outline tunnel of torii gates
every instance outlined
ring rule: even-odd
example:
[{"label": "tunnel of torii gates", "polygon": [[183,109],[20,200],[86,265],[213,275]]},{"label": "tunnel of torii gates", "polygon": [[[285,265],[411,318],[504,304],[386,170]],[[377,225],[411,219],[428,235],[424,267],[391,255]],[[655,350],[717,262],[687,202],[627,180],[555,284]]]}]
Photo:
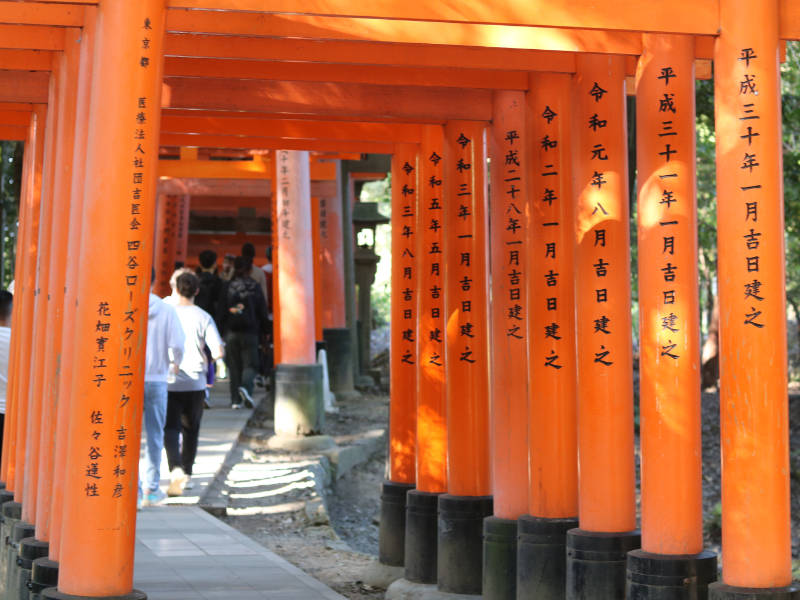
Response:
[{"label": "tunnel of torii gates", "polygon": [[[159,148],[183,148],[186,160],[197,160],[191,148],[253,150],[271,185],[278,357],[276,434],[290,438],[318,432],[319,373],[315,363],[315,289],[323,307],[350,303],[315,281],[311,176],[324,156],[347,158],[351,154],[392,154],[392,281],[390,445],[388,477],[381,496],[380,563],[401,575],[386,594],[482,594],[486,598],[799,598],[791,573],[779,60],[784,40],[800,38],[800,5],[790,0],[546,1],[434,3],[390,0],[361,4],[344,0],[56,0],[0,3],[0,139],[25,139],[7,415],[2,457],[5,598],[27,597],[26,579],[42,598],[140,598],[132,586],[144,349],[151,262],[175,253],[178,209],[156,196],[186,196],[178,178],[160,180]],[[702,547],[699,346],[693,81],[712,74],[715,80],[719,257],[723,566],[718,582],[716,555]],[[641,404],[641,523],[637,530],[634,453],[626,95],[636,95]],[[342,261],[353,260],[349,196],[339,199]]]}]

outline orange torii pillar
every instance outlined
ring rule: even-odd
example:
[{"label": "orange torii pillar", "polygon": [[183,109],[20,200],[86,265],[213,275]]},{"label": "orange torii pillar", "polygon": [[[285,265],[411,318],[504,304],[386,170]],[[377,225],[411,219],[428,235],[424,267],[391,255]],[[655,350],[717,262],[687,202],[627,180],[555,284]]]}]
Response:
[{"label": "orange torii pillar", "polygon": [[32,320],[28,376],[26,401],[28,406],[25,422],[17,422],[17,439],[25,442],[19,444],[21,452],[16,455],[17,470],[16,479],[22,490],[22,505],[20,521],[13,526],[10,537],[10,551],[6,583],[6,592],[11,594],[20,589],[21,540],[34,537],[37,505],[39,498],[37,494],[42,405],[42,385],[45,355],[52,350],[47,342],[46,324],[49,300],[49,262],[51,254],[51,231],[54,218],[54,181],[57,148],[59,144],[61,108],[64,98],[62,93],[65,74],[60,62],[56,62],[50,78],[46,127],[37,253],[32,281],[33,287]]},{"label": "orange torii pillar", "polygon": [[312,221],[311,233],[313,264],[314,303],[314,323],[315,339],[318,345],[323,341],[322,332],[322,312],[323,302],[322,298],[321,247],[321,238],[319,212],[319,197],[311,197],[310,202]]},{"label": "orange torii pillar", "polygon": [[416,299],[417,322],[416,349],[417,362],[416,385],[416,489],[407,492],[405,543],[405,579],[414,583],[435,584],[437,576],[437,513],[439,496],[447,491],[447,441],[445,384],[444,253],[444,131],[441,125],[424,126],[420,147],[418,189],[418,204],[416,210],[416,245],[411,251],[414,255],[419,284]]},{"label": "orange torii pillar", "polygon": [[175,197],[175,244],[174,263],[181,262],[185,267],[189,259],[188,253],[189,220],[190,212],[191,196],[187,194]]},{"label": "orange torii pillar", "polygon": [[640,546],[640,534],[636,530],[631,320],[628,188],[627,183],[627,142],[624,57],[608,55],[579,55],[577,59],[575,90],[575,141],[573,152],[574,191],[576,196],[575,258],[578,376],[579,526],[567,533],[567,599],[617,600],[625,595],[626,553]]},{"label": "orange torii pillar", "polygon": [[528,145],[525,93],[520,91],[497,91],[493,98],[493,118],[490,132],[491,180],[490,224],[491,298],[491,409],[490,413],[493,505],[494,514],[484,520],[483,597],[488,600],[516,600],[517,520],[528,510],[528,426],[526,417],[528,404],[528,304],[527,281],[530,276],[527,243],[530,211],[528,189],[529,172],[527,167]]},{"label": "orange torii pillar", "polygon": [[321,434],[324,423],[322,377],[322,366],[316,363],[315,343],[314,294],[312,236],[312,219],[308,152],[280,150],[276,152],[277,207],[278,217],[276,232],[280,265],[280,286],[274,289],[279,307],[280,362],[275,369],[275,444],[314,443],[300,439]]},{"label": "orange torii pillar", "polygon": [[175,260],[178,236],[176,227],[177,217],[177,208],[178,196],[158,194],[156,202],[155,238],[153,264],[156,272],[156,278],[155,293],[162,297],[170,296],[171,292],[169,281],[175,269]]},{"label": "orange torii pillar", "polygon": [[18,589],[28,589],[24,585],[30,578],[34,560],[48,556],[51,526],[51,506],[54,454],[52,450],[56,429],[56,417],[54,413],[55,393],[59,370],[57,365],[61,338],[64,280],[68,250],[68,222],[78,83],[80,37],[77,29],[66,33],[66,50],[58,57],[57,104],[55,143],[52,155],[53,169],[46,169],[47,176],[53,178],[47,188],[50,195],[48,215],[50,230],[47,238],[48,249],[40,268],[48,274],[46,278],[41,278],[37,291],[39,299],[43,297],[43,312],[34,343],[37,348],[47,349],[33,361],[32,369],[36,372],[34,395],[40,403],[39,422],[30,424],[39,434],[28,435],[31,444],[38,443],[35,485],[32,489],[36,496],[34,519],[35,535],[20,541],[18,567]]},{"label": "orange torii pillar", "polygon": [[643,34],[643,49],[636,74],[636,132],[637,136],[640,339],[640,404],[641,424],[642,548],[628,553],[628,595],[629,599],[707,597],[707,585],[717,579],[716,554],[703,550],[702,499],[699,302],[697,256],[694,39],[690,36]]},{"label": "orange torii pillar", "polygon": [[574,213],[571,164],[572,158],[573,111],[572,104],[573,78],[569,74],[531,73],[527,104],[530,123],[529,162],[531,189],[531,221],[529,237],[530,271],[528,281],[529,307],[528,372],[530,378],[528,416],[529,453],[529,492],[527,513],[518,521],[517,597],[521,600],[565,597],[567,531],[578,526],[577,422],[574,266]]},{"label": "orange torii pillar", "polygon": [[392,257],[391,292],[389,455],[388,479],[382,483],[379,541],[379,560],[381,564],[400,568],[396,578],[401,577],[405,553],[406,492],[415,488],[416,468],[415,460],[417,393],[417,303],[419,274],[416,260],[418,232],[416,217],[418,208],[419,172],[418,160],[419,146],[412,144],[396,144],[392,159],[392,210],[391,251]]},{"label": "orange torii pillar", "polygon": [[353,366],[353,354],[350,329],[346,328],[344,269],[344,242],[342,224],[342,200],[341,167],[337,160],[336,177],[336,197],[319,197],[319,221],[321,248],[322,287],[325,291],[326,299],[322,309],[323,338],[326,343],[331,391],[341,400],[360,396],[354,389]]},{"label": "orange torii pillar", "polygon": [[[9,440],[3,453],[5,489],[13,494],[10,500],[6,495],[2,508],[3,519],[0,534],[3,540],[10,540],[15,526],[21,519],[23,495],[18,460],[19,455],[25,453],[24,440],[19,439],[20,424],[26,422],[28,410],[28,387],[29,379],[34,299],[33,291],[38,242],[45,141],[46,109],[45,105],[36,105],[32,114],[26,146],[20,204],[20,224],[21,230],[15,267],[15,291],[14,306],[16,317],[12,327],[12,342],[17,349],[14,363],[10,363],[9,368],[10,400],[5,425],[4,445]],[[0,554],[1,588],[8,589],[7,577],[11,564],[12,549],[9,544]]]},{"label": "orange torii pillar", "polygon": [[41,597],[53,599],[88,597],[144,598],[144,594],[132,590],[139,446],[141,432],[144,354],[154,224],[161,86],[162,43],[166,13],[164,0],[144,0],[136,3],[101,1],[98,8],[98,33],[94,50],[90,105],[91,115],[86,145],[85,182],[83,188],[83,231],[78,262],[92,267],[78,271],[77,296],[81,300],[75,311],[74,364],[70,405],[70,431],[65,449],[66,463],[59,563],[58,587],[44,590]]},{"label": "orange torii pillar", "polygon": [[720,6],[720,33],[715,46],[715,95],[716,115],[720,329],[720,404],[721,416],[723,564],[722,582],[711,585],[711,599],[767,598],[800,599],[800,586],[792,583],[789,471],[784,240],[779,55],[779,1],[767,0],[754,4],[739,0],[724,0]]},{"label": "orange torii pillar", "polygon": [[492,514],[491,475],[489,442],[488,303],[486,126],[483,122],[451,121],[445,125],[445,248],[446,382],[448,446],[448,493],[439,497],[439,531],[437,555],[438,587],[443,593],[480,594],[482,590],[482,541],[483,519]]}]

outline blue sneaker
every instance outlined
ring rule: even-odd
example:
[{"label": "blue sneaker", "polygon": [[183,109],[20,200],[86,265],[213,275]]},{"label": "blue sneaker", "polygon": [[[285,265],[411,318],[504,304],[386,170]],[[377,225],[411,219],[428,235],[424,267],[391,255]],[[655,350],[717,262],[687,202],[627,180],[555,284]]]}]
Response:
[{"label": "blue sneaker", "polygon": [[155,490],[147,493],[142,500],[141,505],[143,507],[150,506],[154,506],[160,504],[166,498],[166,494],[159,488]]}]

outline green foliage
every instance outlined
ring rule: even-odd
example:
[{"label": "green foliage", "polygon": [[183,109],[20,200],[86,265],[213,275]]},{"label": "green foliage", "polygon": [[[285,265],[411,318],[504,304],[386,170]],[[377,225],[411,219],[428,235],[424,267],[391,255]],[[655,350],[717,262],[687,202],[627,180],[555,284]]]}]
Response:
[{"label": "green foliage", "polygon": [[16,248],[18,212],[21,180],[23,146],[22,142],[15,142],[1,141],[0,146],[0,287],[5,289],[13,278],[14,264]]}]

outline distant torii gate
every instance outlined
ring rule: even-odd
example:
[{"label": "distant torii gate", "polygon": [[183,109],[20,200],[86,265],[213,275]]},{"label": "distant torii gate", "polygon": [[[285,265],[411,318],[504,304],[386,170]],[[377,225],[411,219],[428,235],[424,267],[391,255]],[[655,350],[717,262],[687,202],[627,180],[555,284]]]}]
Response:
[{"label": "distant torii gate", "polygon": [[[396,252],[393,297],[393,375],[418,384],[393,387],[388,504],[400,510],[381,529],[404,550],[407,578],[431,583],[432,571],[415,564],[402,528],[407,487],[412,535],[429,540],[439,491],[438,586],[444,592],[481,593],[486,597],[651,598],[703,596],[716,575],[715,556],[702,550],[699,460],[699,399],[692,87],[696,59],[715,61],[717,113],[723,482],[723,582],[710,585],[711,598],[796,598],[800,593],[791,583],[779,86],[780,39],[800,38],[800,9],[789,1],[679,0],[640,7],[621,2],[511,3],[505,7],[428,5],[391,1],[365,6],[344,2],[233,0],[69,0],[62,2],[0,2],[1,52],[0,133],[18,139],[29,120],[23,195],[9,405],[1,477],[18,502],[3,504],[7,529],[15,517],[36,525],[36,536],[23,543],[26,555],[45,552],[60,563],[58,589],[45,597],[131,595],[136,445],[140,423],[142,320],[152,240],[157,143],[224,147],[393,152],[395,227]],[[636,74],[639,187],[640,274],[642,401],[642,550],[635,521],[624,93],[625,77]],[[308,180],[296,155],[286,152],[291,206],[300,206]],[[256,122],[180,115],[183,109],[261,112]],[[492,232],[488,232],[486,155],[493,157]],[[293,360],[305,362],[311,337],[303,327]],[[45,331],[62,335],[55,351],[43,352]],[[107,474],[102,486],[88,479],[95,464]],[[398,139],[374,138],[382,120]],[[298,245],[286,254],[292,264],[308,250]],[[304,118],[309,126],[265,121]],[[493,303],[484,302],[491,270]],[[99,350],[95,329],[110,334]],[[53,215],[69,211],[69,229]],[[443,471],[445,429],[448,447],[446,480]],[[101,30],[93,50],[96,12]],[[528,461],[527,485],[518,470]]]}]

